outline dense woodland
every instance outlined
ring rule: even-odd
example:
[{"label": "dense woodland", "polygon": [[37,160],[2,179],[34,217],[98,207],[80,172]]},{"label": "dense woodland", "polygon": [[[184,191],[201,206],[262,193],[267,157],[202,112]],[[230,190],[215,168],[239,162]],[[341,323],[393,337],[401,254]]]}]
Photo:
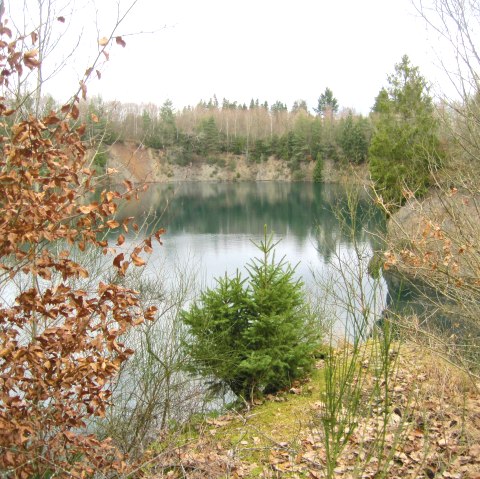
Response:
[{"label": "dense woodland", "polygon": [[[216,161],[228,154],[245,155],[251,162],[261,162],[273,155],[288,162],[292,171],[297,171],[300,162],[326,158],[362,163],[366,160],[372,127],[370,120],[347,110],[338,113],[336,99],[332,97],[333,105],[319,106],[318,114],[310,113],[304,100],[296,102],[290,110],[280,100],[271,106],[252,99],[249,106],[225,99],[220,103],[215,96],[207,102],[201,101],[195,106],[176,111],[171,101],[166,101],[162,106],[113,103],[105,103],[98,97],[83,105],[84,118],[90,123],[88,133],[90,139],[102,138],[104,143],[109,144],[114,141],[134,141],[147,147],[167,150],[169,161],[184,166],[197,161]],[[91,122],[92,114],[100,120],[96,125]]]},{"label": "dense woodland", "polygon": [[[98,149],[96,161],[99,166],[105,165],[105,146],[117,141],[132,141],[139,145],[165,151],[168,162],[184,166],[200,162],[215,163],[224,168],[226,155],[244,155],[249,161],[259,163],[273,156],[287,162],[294,180],[305,179],[299,165],[303,162],[317,162],[313,180],[321,182],[323,161],[330,160],[338,165],[367,163],[379,194],[388,202],[402,203],[408,190],[422,197],[431,183],[430,170],[439,168],[446,155],[447,133],[440,134],[440,113],[454,115],[434,104],[429,92],[428,82],[405,55],[388,78],[388,86],[382,89],[372,103],[372,113],[365,117],[347,109],[339,110],[339,103],[329,87],[321,94],[312,114],[304,101],[299,99],[289,110],[280,100],[270,106],[265,102],[252,99],[249,106],[225,99],[220,102],[215,96],[207,102],[202,100],[195,106],[189,106],[177,111],[168,99],[161,107],[153,104],[141,105],[103,102],[100,97],[80,104],[82,117],[88,127],[83,138]],[[54,103],[51,99],[44,103],[48,107]]]}]

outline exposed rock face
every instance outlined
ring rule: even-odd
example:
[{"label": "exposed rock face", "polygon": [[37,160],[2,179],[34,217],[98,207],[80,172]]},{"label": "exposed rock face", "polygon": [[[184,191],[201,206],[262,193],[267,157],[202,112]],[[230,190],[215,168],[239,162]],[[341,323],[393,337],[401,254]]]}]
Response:
[{"label": "exposed rock face", "polygon": [[[235,155],[229,154],[212,162],[200,158],[196,158],[186,166],[182,166],[169,159],[165,151],[146,148],[130,142],[112,144],[109,149],[109,158],[108,167],[118,170],[118,179],[128,179],[135,182],[167,182],[190,181],[281,181],[312,180],[312,176],[315,162],[310,160],[301,162],[298,170],[292,174],[287,162],[273,157],[259,163],[248,161],[244,155]],[[346,178],[350,183],[368,183],[368,169],[364,166],[348,168],[343,167],[339,168],[331,161],[325,161],[324,178],[325,182],[339,182]]]},{"label": "exposed rock face", "polygon": [[127,179],[136,182],[149,182],[156,181],[159,171],[159,163],[152,149],[142,147],[130,142],[124,143],[116,143],[110,146],[108,152],[109,158],[108,163],[108,167],[116,169],[119,179]]},{"label": "exposed rock face", "polygon": [[467,336],[471,338],[480,336],[480,254],[478,247],[480,236],[480,198],[463,191],[455,191],[448,192],[434,191],[421,202],[411,200],[390,218],[387,235],[387,251],[385,255],[384,275],[393,302],[398,301],[396,309],[403,313],[405,305],[411,307],[417,316],[432,320],[446,330],[454,331],[466,341]]},{"label": "exposed rock face", "polygon": [[412,200],[394,214],[389,221],[387,236],[387,248],[393,255],[387,255],[387,270],[396,271],[405,277],[430,284],[441,284],[447,281],[459,281],[473,283],[480,280],[480,253],[476,248],[480,234],[480,197],[474,197],[466,192],[454,191],[447,194],[441,191],[433,191],[428,197],[421,201]]}]

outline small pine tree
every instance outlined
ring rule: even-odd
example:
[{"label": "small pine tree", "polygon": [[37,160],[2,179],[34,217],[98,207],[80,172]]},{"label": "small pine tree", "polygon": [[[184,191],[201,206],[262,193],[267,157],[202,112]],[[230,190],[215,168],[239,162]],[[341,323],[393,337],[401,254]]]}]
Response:
[{"label": "small pine tree", "polygon": [[233,279],[226,276],[218,279],[216,288],[207,290],[201,294],[199,301],[194,303],[189,310],[182,313],[183,322],[189,327],[190,338],[184,345],[192,361],[190,370],[212,379],[212,385],[227,386],[239,397],[251,399],[265,393],[272,393],[290,385],[293,380],[304,375],[310,371],[314,361],[313,352],[319,346],[320,328],[305,298],[301,281],[293,279],[295,270],[283,259],[276,263],[274,249],[277,243],[265,232],[264,240],[256,245],[262,254],[261,258],[255,258],[246,267],[248,274],[247,280],[242,280],[239,272]]}]

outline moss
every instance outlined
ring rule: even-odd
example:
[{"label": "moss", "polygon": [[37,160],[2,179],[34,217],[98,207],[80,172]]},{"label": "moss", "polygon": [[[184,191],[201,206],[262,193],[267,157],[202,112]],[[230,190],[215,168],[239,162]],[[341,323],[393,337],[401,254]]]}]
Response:
[{"label": "moss", "polygon": [[299,433],[311,420],[314,405],[320,398],[324,390],[324,378],[323,369],[315,369],[309,379],[302,382],[297,382],[290,391],[284,391],[274,396],[270,396],[258,401],[250,409],[233,411],[221,417],[217,410],[204,415],[196,415],[180,429],[173,430],[160,441],[154,443],[149,447],[151,455],[162,453],[167,449],[173,449],[188,445],[194,448],[198,446],[200,450],[215,449],[220,445],[222,449],[235,451],[235,456],[251,468],[247,477],[253,478],[259,477],[264,470],[264,466],[269,463],[269,457],[273,449],[288,446],[289,450],[300,449]]},{"label": "moss", "polygon": [[[267,396],[263,402],[254,406],[251,410],[238,413],[238,419],[231,421],[228,425],[216,429],[215,435],[215,441],[222,443],[226,449],[235,449],[238,456],[245,462],[251,465],[255,464],[268,463],[270,452],[275,446],[286,445],[292,449],[296,449],[299,432],[311,421],[311,409],[314,403],[318,401],[324,389],[324,383],[323,370],[315,369],[307,382],[294,384],[290,392],[286,391],[274,396]],[[263,467],[253,468],[248,477],[257,477],[259,473],[263,471]]]}]

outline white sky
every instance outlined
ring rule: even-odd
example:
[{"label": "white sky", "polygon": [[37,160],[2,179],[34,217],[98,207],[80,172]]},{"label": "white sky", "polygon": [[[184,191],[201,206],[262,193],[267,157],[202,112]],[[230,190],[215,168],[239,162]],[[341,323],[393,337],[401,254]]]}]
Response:
[{"label": "white sky", "polygon": [[[427,33],[425,22],[419,18],[410,0],[145,0],[139,0],[119,30],[120,34],[153,31],[157,32],[125,36],[128,47],[112,46],[110,60],[102,68],[102,79],[89,82],[89,95],[100,94],[104,100],[162,104],[168,97],[177,108],[216,96],[249,104],[251,98],[272,103],[278,99],[290,107],[295,99],[305,99],[310,108],[316,105],[319,95],[329,86],[342,107],[351,107],[364,114],[368,113],[380,88],[386,85],[387,75],[393,72],[394,66],[405,52],[426,78],[435,83],[441,75],[436,56],[438,49]],[[108,35],[116,15],[116,0],[78,0],[64,11],[60,9],[61,0],[57,0],[57,10],[71,22],[68,33],[64,34],[55,55],[68,51],[82,28],[82,46],[78,48],[74,60],[44,89],[60,100],[70,95],[96,51],[96,15],[101,36]],[[20,0],[10,0],[11,15],[16,18],[25,11]],[[34,15],[37,0],[26,0],[28,19]],[[130,1],[121,0],[121,9],[125,10]],[[57,22],[58,31],[66,27]],[[72,7],[76,10],[74,17],[70,15]]]}]

